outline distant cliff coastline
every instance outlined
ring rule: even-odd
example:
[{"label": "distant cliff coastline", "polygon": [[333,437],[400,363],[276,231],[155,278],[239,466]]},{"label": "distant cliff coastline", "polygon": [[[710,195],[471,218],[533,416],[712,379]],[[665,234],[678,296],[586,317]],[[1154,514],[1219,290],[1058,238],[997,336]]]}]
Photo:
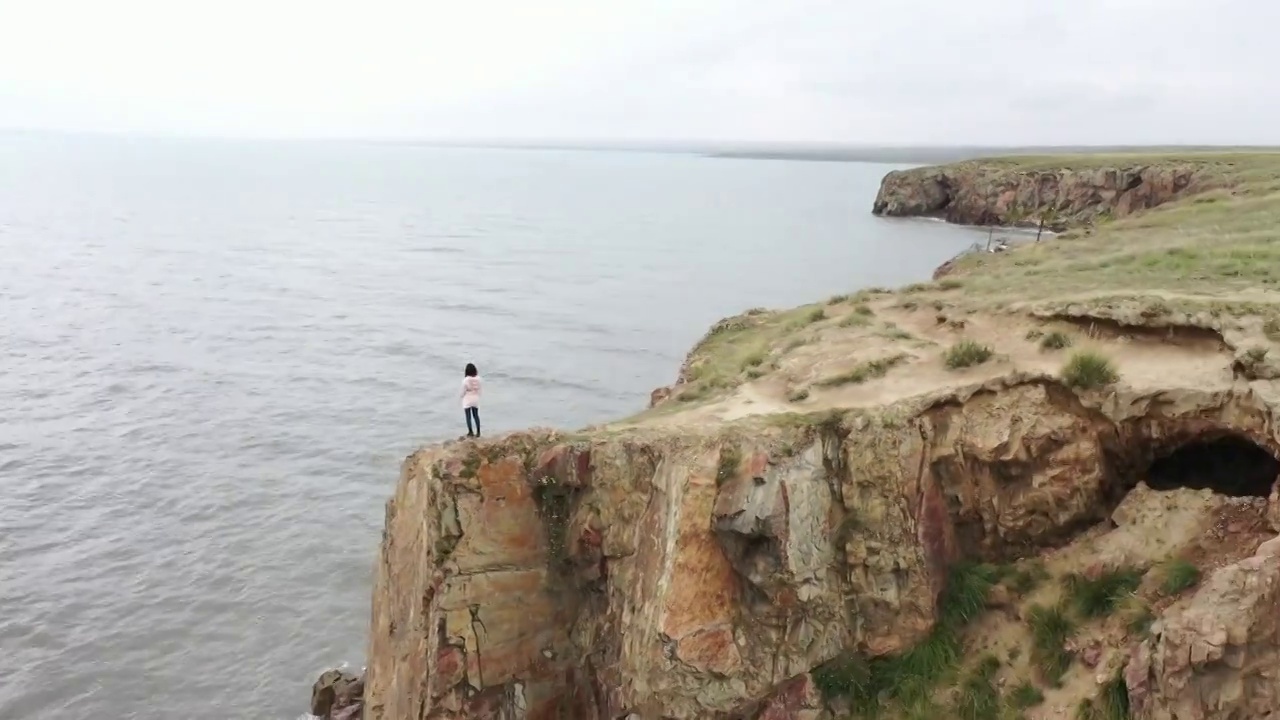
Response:
[{"label": "distant cliff coastline", "polygon": [[891,172],[884,178],[873,205],[873,214],[884,216],[941,218],[953,223],[975,225],[1038,224],[1042,214],[1054,230],[1089,224],[1102,217],[1120,217],[1213,187],[1215,178],[1205,165],[1184,160],[1152,164],[1138,164],[1100,155],[1086,166],[1060,167],[1061,161],[1025,162],[993,160],[927,167]]}]

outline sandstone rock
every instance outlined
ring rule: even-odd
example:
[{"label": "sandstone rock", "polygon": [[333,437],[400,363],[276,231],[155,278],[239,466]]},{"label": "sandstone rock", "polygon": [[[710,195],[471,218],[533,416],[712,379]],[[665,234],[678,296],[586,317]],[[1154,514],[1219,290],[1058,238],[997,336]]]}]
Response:
[{"label": "sandstone rock", "polygon": [[1133,650],[1125,676],[1136,717],[1148,720],[1228,720],[1261,717],[1280,712],[1280,537],[1263,544],[1254,556],[1214,571],[1187,604],[1170,607],[1153,627],[1153,636]]},{"label": "sandstone rock", "polygon": [[649,408],[653,408],[665,401],[671,396],[672,390],[670,386],[663,386],[653,390],[650,395]]},{"label": "sandstone rock", "polygon": [[363,705],[357,702],[340,710],[336,710],[331,716],[331,720],[361,720],[363,716]]},{"label": "sandstone rock", "polygon": [[823,716],[823,703],[821,695],[807,673],[782,684],[776,693],[765,702],[759,713],[754,716],[754,720],[816,720]]},{"label": "sandstone rock", "polygon": [[[1121,475],[1161,448],[1219,428],[1243,429],[1262,439],[1276,426],[1265,404],[1252,392],[1170,392],[1141,396],[1117,390],[1092,405],[1044,378],[1018,376],[910,402],[882,416],[865,412],[790,424],[701,429],[608,431],[572,440],[548,430],[424,449],[407,460],[390,503],[376,577],[364,712],[368,718],[619,718],[819,718],[826,711],[813,699],[807,673],[849,651],[871,656],[901,652],[929,633],[949,570],[958,559],[1002,561],[1066,542],[1083,527],[1108,518],[1125,489]],[[1179,499],[1139,489],[1115,511],[1117,525],[1136,528]],[[1125,548],[1101,545],[1099,563],[1123,560]],[[1146,694],[1159,699],[1177,691],[1161,678]],[[1247,626],[1265,635],[1264,621]],[[1173,663],[1153,647],[1157,662]]]},{"label": "sandstone rock", "polygon": [[1280,532],[1280,491],[1273,491],[1270,496],[1268,502],[1268,506],[1266,515],[1269,526],[1273,531]]},{"label": "sandstone rock", "polygon": [[952,258],[939,265],[933,272],[931,276],[931,279],[936,281],[952,273],[957,266],[958,258]]},{"label": "sandstone rock", "polygon": [[353,720],[360,717],[361,702],[363,698],[365,683],[362,677],[339,670],[331,670],[323,673],[313,686],[310,713],[324,720]]},{"label": "sandstone rock", "polygon": [[[900,489],[864,478],[865,512],[885,513],[872,538],[847,537],[840,547],[834,527],[847,512],[832,485],[846,480],[827,466],[844,462],[836,437],[800,436],[790,443],[801,450],[783,458],[763,447],[741,446],[737,473],[720,479],[720,446],[703,442],[647,444],[626,440],[577,447],[547,436],[523,435],[498,443],[442,448],[412,457],[388,510],[388,528],[377,580],[370,655],[368,717],[393,718],[416,712],[419,705],[473,717],[476,690],[509,713],[518,705],[528,717],[617,717],[634,707],[650,708],[641,716],[693,718],[732,710],[745,700],[766,697],[775,685],[828,659],[853,642],[888,651],[913,643],[931,626],[934,585],[913,542],[912,511]],[[852,615],[845,597],[852,591],[865,600],[861,615]],[[449,471],[474,466],[474,478]]]},{"label": "sandstone rock", "polygon": [[1102,656],[1102,647],[1100,642],[1095,641],[1085,646],[1081,651],[1079,656],[1083,665],[1088,668],[1096,668]]},{"label": "sandstone rock", "polygon": [[[885,177],[873,205],[873,214],[890,216],[923,216],[943,218],[950,222],[966,224],[1006,224],[1014,210],[1037,212],[1048,208],[1057,214],[1049,229],[1085,224],[1104,214],[1121,217],[1209,187],[1209,174],[1198,165],[1186,161],[1164,165],[1128,166],[1082,170],[1053,170],[1023,171],[1017,168],[986,164],[963,164],[895,171]],[[1035,217],[1022,221],[1034,225]]]},{"label": "sandstone rock", "polygon": [[[1064,644],[1064,650],[1074,657],[1078,658],[1083,666],[1090,669],[1097,668],[1103,656],[1103,645],[1098,639],[1087,640],[1068,639]],[[1104,672],[1098,675],[1098,685],[1110,680],[1114,673],[1108,674]]]}]

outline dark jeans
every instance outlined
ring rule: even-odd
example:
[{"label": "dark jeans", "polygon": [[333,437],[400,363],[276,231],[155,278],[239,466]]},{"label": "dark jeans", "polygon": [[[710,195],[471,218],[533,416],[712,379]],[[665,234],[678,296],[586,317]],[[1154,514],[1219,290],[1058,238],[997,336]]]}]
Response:
[{"label": "dark jeans", "polygon": [[[468,435],[480,436],[480,423],[478,411],[478,407],[469,407],[464,409],[468,430]],[[474,432],[472,429],[472,422],[474,418]]]}]

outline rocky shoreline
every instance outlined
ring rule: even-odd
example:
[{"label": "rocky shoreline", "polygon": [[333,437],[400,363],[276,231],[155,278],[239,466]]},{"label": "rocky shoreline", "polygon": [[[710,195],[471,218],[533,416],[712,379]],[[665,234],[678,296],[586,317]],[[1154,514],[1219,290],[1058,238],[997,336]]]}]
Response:
[{"label": "rocky shoreline", "polygon": [[[656,392],[642,415],[580,433],[535,430],[424,448],[407,459],[387,513],[376,576],[366,675],[327,672],[313,687],[312,714],[324,719],[832,720],[849,716],[1013,718],[1136,717],[1154,720],[1280,717],[1280,494],[1279,298],[1265,291],[1222,300],[1234,274],[1213,281],[1220,294],[1201,297],[1194,286],[1154,296],[1096,289],[1111,276],[1077,263],[1141,237],[1141,269],[1191,251],[1150,241],[1145,227],[1111,220],[1157,215],[1186,196],[1227,189],[1214,202],[1233,202],[1231,166],[1192,157],[1103,165],[1097,157],[1018,162],[1007,159],[890,173],[874,203],[876,214],[933,216],[970,224],[1019,222],[1040,212],[1058,228],[1097,228],[1065,242],[1011,249],[978,268],[961,266],[944,280],[891,291],[868,290],[790,311],[753,311],[719,322],[690,353],[675,385]],[[1039,296],[1027,299],[1013,281],[986,279],[1029,268]],[[1214,225],[1227,254],[1234,236]],[[1186,213],[1175,241],[1198,221]]]}]

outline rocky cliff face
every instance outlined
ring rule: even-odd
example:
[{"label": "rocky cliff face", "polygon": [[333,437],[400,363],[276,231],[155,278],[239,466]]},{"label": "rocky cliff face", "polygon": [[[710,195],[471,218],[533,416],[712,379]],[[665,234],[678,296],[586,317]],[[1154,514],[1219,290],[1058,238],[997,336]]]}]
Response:
[{"label": "rocky cliff face", "polygon": [[[809,671],[850,654],[870,658],[902,653],[932,631],[950,570],[961,560],[1003,561],[1067,543],[1080,530],[1106,518],[1132,483],[1132,469],[1190,438],[1229,431],[1280,452],[1272,405],[1251,391],[1076,394],[1046,378],[1005,379],[880,410],[726,426],[714,433],[631,431],[576,438],[541,430],[485,442],[461,441],[421,451],[408,459],[388,512],[374,595],[365,718],[583,718],[830,718],[841,705],[818,692]],[[1280,698],[1263,683],[1242,680],[1235,705],[1280,710]],[[1241,650],[1245,666],[1224,660],[1211,670],[1255,677],[1276,644],[1264,638],[1265,649]],[[1150,702],[1187,702],[1185,686],[1157,684]],[[1143,657],[1176,663],[1173,640],[1151,646]],[[1204,604],[1221,606],[1225,581],[1205,585]],[[1262,613],[1275,601],[1274,589],[1250,590]],[[1259,620],[1248,627],[1274,634],[1275,623]],[[1158,715],[1150,717],[1230,717],[1226,714]]]},{"label": "rocky cliff face", "polygon": [[1153,636],[1133,649],[1124,674],[1132,705],[1138,716],[1154,720],[1254,718],[1280,719],[1280,537],[1264,543],[1254,556],[1216,570],[1189,604],[1169,610],[1153,628]]},{"label": "rocky cliff face", "polygon": [[[1280,370],[1280,295],[1256,288],[1136,295],[1128,288],[985,302],[972,275],[894,292],[869,290],[789,311],[754,310],[718,323],[689,355],[676,386],[655,391],[651,411],[577,435],[537,429],[496,439],[460,440],[420,450],[406,461],[387,516],[376,575],[366,677],[326,674],[313,690],[313,714],[334,720],[656,720],[833,720],[846,717],[1115,718],[1226,720],[1280,717],[1280,495]],[[1195,162],[1056,170],[998,161],[891,173],[875,203],[879,215],[936,215],[958,223],[1007,222],[1027,211],[1053,209],[1063,225],[1150,208],[1218,182]],[[992,263],[1106,250],[1106,229],[993,257]],[[1236,277],[1267,259],[1251,227],[1228,270]],[[1145,241],[1157,261],[1188,248]]]},{"label": "rocky cliff face", "polygon": [[1051,211],[1050,228],[1057,229],[1086,224],[1104,215],[1120,217],[1210,188],[1215,178],[1201,166],[1187,161],[1153,165],[1122,165],[1082,169],[1045,169],[998,163],[968,163],[891,172],[885,177],[873,205],[873,214],[886,216],[942,218],[953,223],[979,225],[1024,223],[1037,224],[1043,211]]}]

